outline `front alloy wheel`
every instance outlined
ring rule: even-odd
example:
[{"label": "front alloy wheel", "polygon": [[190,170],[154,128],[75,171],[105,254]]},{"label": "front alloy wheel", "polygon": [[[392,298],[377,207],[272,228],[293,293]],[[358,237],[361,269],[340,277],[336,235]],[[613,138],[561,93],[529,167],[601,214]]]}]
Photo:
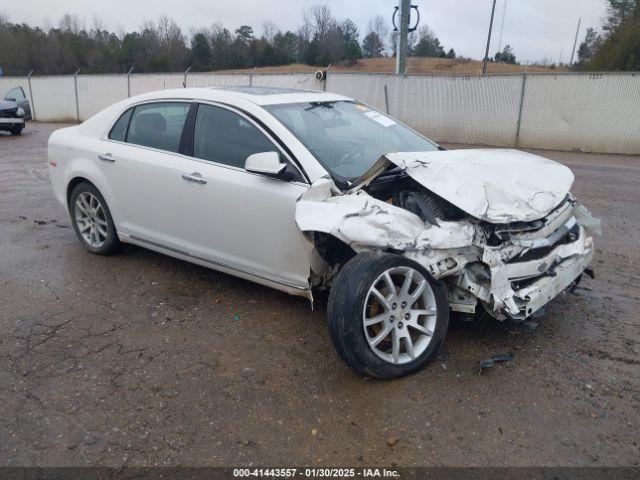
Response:
[{"label": "front alloy wheel", "polygon": [[434,293],[426,278],[417,270],[411,267],[393,267],[384,271],[373,283],[368,292],[363,313],[363,328],[370,348],[381,359],[394,364],[408,364],[424,353],[433,337],[436,323],[437,308]]},{"label": "front alloy wheel", "polygon": [[361,253],[347,263],[336,278],[329,298],[328,315],[331,338],[338,352],[348,365],[360,374],[380,378],[394,378],[412,373],[422,368],[438,354],[448,327],[449,310],[445,287],[442,283],[435,280],[421,265],[398,254]]}]

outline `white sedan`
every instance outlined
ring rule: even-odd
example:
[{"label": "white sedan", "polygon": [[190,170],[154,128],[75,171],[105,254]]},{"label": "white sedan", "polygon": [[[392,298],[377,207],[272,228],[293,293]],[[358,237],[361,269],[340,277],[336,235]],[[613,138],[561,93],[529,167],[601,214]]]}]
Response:
[{"label": "white sedan", "polygon": [[579,279],[594,255],[591,233],[599,231],[599,222],[568,193],[574,178],[569,169],[548,159],[513,150],[446,150],[378,110],[351,99],[330,93],[259,87],[229,87],[167,90],[136,96],[111,106],[79,125],[55,131],[49,139],[48,158],[55,197],[68,209],[77,236],[86,250],[98,254],[112,254],[124,243],[131,243],[313,300],[312,291],[330,288],[328,318],[330,334],[337,351],[347,364],[361,374],[381,378],[397,377],[417,371],[437,355],[448,328],[450,311],[522,322]]}]

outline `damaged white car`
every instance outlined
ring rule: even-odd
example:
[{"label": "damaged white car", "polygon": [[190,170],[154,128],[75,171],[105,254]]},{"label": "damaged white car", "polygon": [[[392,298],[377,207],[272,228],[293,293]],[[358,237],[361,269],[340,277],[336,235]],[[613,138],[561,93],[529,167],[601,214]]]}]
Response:
[{"label": "damaged white car", "polygon": [[450,311],[473,315],[484,311],[498,319],[524,320],[580,279],[593,257],[592,233],[600,230],[599,222],[569,194],[574,177],[567,167],[537,156],[513,150],[446,150],[388,116],[350,98],[328,93],[257,87],[231,87],[167,90],[134,97],[107,108],[80,125],[55,131],[49,141],[48,159],[55,196],[68,209],[76,233],[86,250],[103,255],[116,251],[122,242],[131,243],[311,299],[313,290],[330,288],[328,315],[330,335],[339,354],[357,373],[390,379],[417,371],[437,355],[448,328]]}]

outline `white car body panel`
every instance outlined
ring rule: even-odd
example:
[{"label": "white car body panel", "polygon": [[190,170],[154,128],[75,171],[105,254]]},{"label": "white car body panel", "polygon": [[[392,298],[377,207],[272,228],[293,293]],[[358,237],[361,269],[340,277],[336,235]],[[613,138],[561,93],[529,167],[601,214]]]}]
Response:
[{"label": "white car body panel", "polygon": [[[48,154],[55,197],[67,208],[68,187],[77,177],[91,181],[107,200],[120,239],[291,293],[311,297],[311,285],[330,280],[335,272],[321,259],[314,242],[315,233],[329,234],[356,251],[396,251],[416,261],[448,285],[452,310],[472,313],[480,301],[496,318],[524,318],[566,288],[587,266],[593,255],[592,239],[586,233],[599,231],[599,222],[568,195],[574,177],[569,169],[548,159],[512,150],[467,150],[385,154],[347,191],[341,191],[311,152],[263,106],[299,102],[352,100],[347,97],[321,92],[291,92],[253,95],[244,90],[199,88],[154,92],[127,99],[104,110],[78,126],[58,130],[50,137]],[[279,140],[274,147],[298,166],[305,180],[287,181],[200,159],[108,139],[109,130],[126,109],[144,102],[177,101],[208,103],[233,109],[257,125],[269,138]],[[408,210],[373,197],[365,189],[393,163],[416,182],[469,215],[465,219],[431,224]],[[497,246],[487,243],[486,225],[506,226],[539,220],[538,228],[512,232],[508,241]],[[542,246],[549,249],[542,257],[519,262],[517,257]],[[516,286],[519,280],[535,276],[543,275],[522,289]],[[206,183],[185,182],[184,174],[204,179]],[[578,231],[576,240],[564,241],[571,228]],[[100,161],[99,156],[107,154],[115,161]]]}]

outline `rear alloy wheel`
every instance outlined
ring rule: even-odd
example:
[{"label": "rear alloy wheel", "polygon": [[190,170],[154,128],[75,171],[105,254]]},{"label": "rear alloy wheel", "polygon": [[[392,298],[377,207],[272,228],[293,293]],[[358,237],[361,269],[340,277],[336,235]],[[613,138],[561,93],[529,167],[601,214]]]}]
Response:
[{"label": "rear alloy wheel", "polygon": [[83,182],[76,186],[71,194],[69,206],[74,229],[83,246],[90,252],[98,254],[110,254],[117,250],[120,245],[112,218],[105,200],[96,188],[91,184]]},{"label": "rear alloy wheel", "polygon": [[363,253],[356,256],[345,266],[336,279],[329,300],[328,313],[331,337],[338,352],[349,366],[361,374],[378,378],[394,378],[412,373],[422,368],[438,354],[448,327],[449,311],[445,288],[443,284],[434,280],[424,268],[415,262],[399,255],[387,254]]}]

